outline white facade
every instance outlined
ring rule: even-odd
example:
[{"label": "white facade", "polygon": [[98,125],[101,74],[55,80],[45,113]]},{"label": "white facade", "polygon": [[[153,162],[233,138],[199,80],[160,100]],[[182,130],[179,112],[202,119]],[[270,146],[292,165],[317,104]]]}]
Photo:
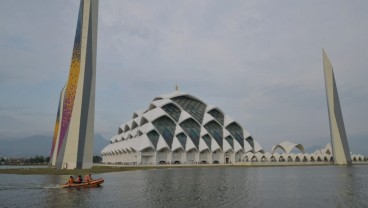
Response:
[{"label": "white facade", "polygon": [[333,68],[324,50],[323,51],[323,62],[325,81],[326,92],[328,108],[329,116],[330,130],[334,159],[334,163],[340,165],[349,165],[352,163],[350,153],[349,147],[345,130],[339,99],[335,80],[334,75]]},{"label": "white facade", "polygon": [[117,135],[110,139],[110,144],[102,150],[103,162],[108,163],[137,164],[154,164],[170,163],[180,164],[212,163],[219,164],[240,162],[243,155],[249,152],[263,152],[262,147],[250,135],[247,131],[243,128],[233,119],[222,112],[219,108],[206,104],[197,98],[185,93],[174,91],[173,93],[156,97],[150,104],[146,110],[138,111],[134,112],[132,119],[120,125]]}]

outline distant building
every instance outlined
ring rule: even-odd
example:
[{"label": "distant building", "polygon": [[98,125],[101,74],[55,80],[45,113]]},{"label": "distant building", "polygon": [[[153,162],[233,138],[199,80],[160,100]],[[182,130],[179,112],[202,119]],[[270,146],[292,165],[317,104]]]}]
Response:
[{"label": "distant building", "polygon": [[97,33],[98,0],[81,0],[76,32],[68,81],[61,92],[51,151],[50,158],[50,163],[60,169],[75,169],[73,168],[83,169],[92,167],[93,147],[94,124],[95,92],[96,59]]},{"label": "distant building", "polygon": [[156,97],[149,105],[147,109],[133,113],[132,119],[122,124],[119,128],[116,136],[111,139],[109,145],[102,150],[103,163],[110,163],[133,164],[158,164],[171,163],[180,164],[213,163],[222,164],[240,162],[245,153],[250,152],[263,152],[262,148],[240,124],[227,115],[219,108],[207,104],[201,100],[191,95],[178,91],[174,91],[173,93]]}]

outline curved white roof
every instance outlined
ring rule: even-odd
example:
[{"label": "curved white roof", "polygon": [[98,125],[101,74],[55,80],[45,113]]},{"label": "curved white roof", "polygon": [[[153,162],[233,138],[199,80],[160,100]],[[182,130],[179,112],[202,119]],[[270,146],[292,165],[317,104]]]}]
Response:
[{"label": "curved white roof", "polygon": [[187,151],[193,149],[199,151],[209,150],[211,152],[219,150],[226,152],[226,151],[263,152],[262,148],[241,125],[217,107],[212,105],[208,105],[201,100],[184,92],[174,91],[174,92],[156,97],[148,106],[147,110],[140,110],[133,113],[132,119],[121,124],[117,135],[110,139],[110,144],[102,150],[102,154],[117,150],[129,150],[141,151],[147,148],[151,148],[157,151],[166,148],[172,151],[179,149]]},{"label": "curved white roof", "polygon": [[284,153],[289,154],[290,154],[291,150],[294,148],[298,149],[300,152],[304,153],[304,148],[302,144],[295,144],[289,141],[284,141],[279,144],[272,147],[272,151],[270,152],[274,153],[276,149],[280,148],[280,149],[284,151]]}]

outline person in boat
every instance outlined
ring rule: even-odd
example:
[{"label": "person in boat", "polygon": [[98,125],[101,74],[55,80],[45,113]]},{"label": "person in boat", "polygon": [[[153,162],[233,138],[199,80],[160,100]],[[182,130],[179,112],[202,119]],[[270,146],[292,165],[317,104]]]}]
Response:
[{"label": "person in boat", "polygon": [[68,184],[72,184],[76,181],[74,181],[74,177],[72,176],[71,175],[68,181]]},{"label": "person in boat", "polygon": [[85,176],[85,182],[89,183],[90,182],[93,180],[91,176],[91,174],[89,174]]},{"label": "person in boat", "polygon": [[76,183],[82,183],[83,181],[82,177],[80,176],[82,175],[79,175],[76,180]]}]

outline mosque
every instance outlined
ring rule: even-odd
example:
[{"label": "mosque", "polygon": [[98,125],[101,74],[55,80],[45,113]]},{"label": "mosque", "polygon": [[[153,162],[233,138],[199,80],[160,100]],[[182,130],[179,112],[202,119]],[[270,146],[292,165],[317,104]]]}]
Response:
[{"label": "mosque", "polygon": [[[327,144],[325,148],[316,151],[312,153],[305,153],[303,145],[285,141],[272,147],[271,152],[265,152],[261,146],[240,123],[236,121],[226,114],[218,107],[211,105],[192,95],[177,90],[169,94],[159,96],[153,99],[146,109],[134,112],[130,120],[121,124],[117,130],[117,134],[110,139],[110,143],[101,151],[104,164],[145,165],[168,164],[224,164],[275,163],[288,164],[292,163],[305,164],[333,164],[333,150],[331,144]],[[357,162],[362,162],[366,159],[361,155],[352,155],[352,161]]]},{"label": "mosque", "polygon": [[330,130],[332,145],[328,144],[322,149],[310,154],[304,152],[303,144],[295,144],[287,140],[274,146],[270,152],[265,152],[259,143],[249,133],[246,129],[219,108],[211,105],[207,105],[203,100],[191,95],[177,90],[169,94],[156,97],[149,105],[147,109],[139,111],[133,113],[132,119],[120,125],[116,136],[112,137],[108,145],[101,152],[104,163],[113,164],[138,164],[142,165],[155,164],[235,164],[261,162],[289,164],[294,163],[315,165],[320,164],[350,165],[354,162],[362,162],[368,159],[361,155],[354,155],[350,152],[344,125],[337,89],[332,66],[324,50],[322,52]]},{"label": "mosque", "polygon": [[[195,96],[176,90],[169,94],[159,96],[153,99],[146,109],[134,112],[130,120],[120,125],[115,136],[111,138],[110,143],[102,151],[103,162],[111,164],[230,164],[260,162],[307,162],[312,164],[316,162],[340,165],[349,165],[355,162],[366,160],[362,155],[351,155],[348,144],[332,66],[325,52],[323,50],[323,62],[331,139],[331,144],[311,154],[305,153],[302,145],[286,141],[274,146],[271,153],[265,151],[261,146],[240,123],[233,119],[219,108],[208,104]],[[69,78],[61,91],[50,156],[50,164],[59,169],[85,169],[92,168],[94,123],[97,35],[98,0],[81,0],[69,74]]]}]

